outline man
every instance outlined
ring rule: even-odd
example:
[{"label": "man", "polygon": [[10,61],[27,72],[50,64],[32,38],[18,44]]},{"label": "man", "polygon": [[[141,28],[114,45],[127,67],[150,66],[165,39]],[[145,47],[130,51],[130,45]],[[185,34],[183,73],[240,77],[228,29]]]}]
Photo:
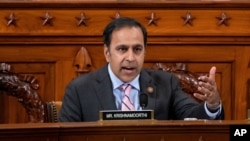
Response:
[{"label": "man", "polygon": [[[133,19],[124,17],[124,18],[115,19],[109,24],[108,24],[103,33],[104,49],[104,54],[107,62],[107,65],[100,69],[87,75],[81,76],[72,81],[67,87],[59,117],[59,121],[65,122],[95,121],[99,120],[99,111],[104,110],[121,110],[123,104],[122,100],[124,95],[121,85],[133,86],[130,91],[129,100],[132,104],[133,110],[138,110],[147,109],[154,110],[154,119],[161,120],[176,119],[181,120],[187,118],[210,119],[223,119],[223,110],[220,97],[216,87],[215,76],[216,68],[212,67],[208,76],[203,76],[199,78],[199,86],[198,90],[202,93],[195,93],[194,96],[205,102],[199,103],[188,97],[182,90],[176,77],[170,73],[153,70],[143,69],[144,57],[145,57],[147,40],[147,34],[146,30],[140,23]],[[147,93],[148,99],[148,105],[145,107],[141,107],[139,97],[141,92]],[[150,93],[149,94],[147,88],[151,88]]]}]

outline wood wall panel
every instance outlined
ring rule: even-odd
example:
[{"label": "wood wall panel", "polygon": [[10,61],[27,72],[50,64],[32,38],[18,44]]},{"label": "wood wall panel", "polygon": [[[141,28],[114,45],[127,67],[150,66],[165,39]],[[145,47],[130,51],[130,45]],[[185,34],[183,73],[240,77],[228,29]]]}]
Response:
[{"label": "wood wall panel", "polygon": [[[102,32],[107,23],[109,23],[116,14],[133,17],[140,21],[148,29],[148,44],[145,59],[145,67],[151,67],[156,63],[168,64],[181,62],[186,64],[188,70],[198,73],[207,73],[213,65],[217,67],[216,79],[225,109],[226,119],[247,119],[247,109],[250,109],[249,91],[249,87],[250,71],[249,67],[250,55],[250,3],[243,0],[222,2],[209,2],[197,0],[187,2],[182,0],[178,1],[161,1],[161,0],[133,2],[125,1],[114,2],[101,1],[103,2],[90,1],[90,2],[78,0],[69,2],[65,1],[49,2],[28,1],[24,2],[10,0],[13,2],[3,1],[0,2],[0,62],[10,63],[13,67],[14,72],[25,74],[33,75],[39,80],[40,88],[38,91],[44,101],[62,100],[66,85],[73,79],[78,76],[77,69],[74,63],[76,55],[83,46],[86,49],[91,59],[91,67],[88,68],[86,73],[93,71],[101,67],[106,63],[103,53]],[[15,99],[1,94],[0,97],[0,111],[4,111],[4,115],[0,115],[0,122],[11,123],[27,122],[27,118],[24,110]],[[184,21],[182,18],[188,11],[195,18],[192,25],[183,25]],[[77,26],[77,22],[76,17],[79,17],[82,12],[89,18],[86,22],[87,26]],[[219,20],[215,18],[220,17],[223,12],[231,19],[227,20],[228,26],[224,25],[218,25]],[[43,25],[43,21],[41,17],[45,16],[47,11],[53,18],[52,25]],[[15,25],[7,25],[7,19],[10,13],[14,13],[17,20]],[[158,19],[155,25],[150,25],[147,19],[152,13],[153,12]]]},{"label": "wood wall panel", "polygon": [[[246,111],[241,107],[247,107],[247,105],[249,110],[250,108],[250,100],[248,96],[247,95],[247,88],[249,88],[249,86],[247,86],[247,80],[245,79],[249,79],[250,73],[250,69],[247,64],[249,64],[250,56],[250,46],[245,46],[241,48],[236,50],[236,57],[235,66],[233,67],[234,73],[234,79],[235,85],[231,86],[234,87],[235,95],[232,97],[236,100],[235,101],[233,105],[235,106],[235,111],[234,109],[235,114],[234,117],[236,118],[246,114],[247,116],[247,111]],[[240,106],[237,106],[238,105]]]},{"label": "wood wall panel", "polygon": [[[211,33],[214,35],[218,34],[229,35],[233,34],[244,35],[248,35],[250,31],[249,25],[250,19],[249,20],[250,10],[241,10],[207,9],[176,9],[172,10],[164,9],[155,9],[155,8],[148,10],[143,9],[139,9],[131,10],[132,9],[125,10],[120,8],[109,10],[106,9],[102,10],[92,9],[76,9],[46,9],[42,10],[32,9],[31,10],[15,9],[1,10],[0,17],[5,17],[1,19],[0,25],[0,29],[7,34],[16,33],[23,34],[27,33],[36,35],[37,34],[42,34],[57,35],[55,34],[67,35],[71,34],[76,35],[100,35],[104,29],[104,25],[108,24],[117,13],[122,17],[126,16],[136,18],[143,24],[147,27],[151,35],[178,34],[193,34],[208,35]],[[17,19],[17,26],[20,28],[16,28],[13,26],[6,26],[7,22],[5,18],[9,17],[10,13],[13,13]],[[78,26],[76,17],[80,17],[81,13],[84,13],[88,19],[86,22],[87,26]],[[229,19],[227,23],[228,23],[230,27],[223,25],[218,25],[219,21],[216,17],[220,18],[222,13],[225,13]],[[185,17],[188,11],[194,19],[195,18],[192,22],[193,25],[183,25],[184,21],[181,17]],[[47,11],[52,18],[52,22],[53,26],[47,25],[44,26],[42,18],[46,15]],[[149,26],[147,18],[151,16],[151,12],[155,14],[156,18],[160,18],[156,22],[157,26],[153,25]]]},{"label": "wood wall panel", "polygon": [[[34,76],[35,79],[39,81],[40,89],[39,87],[38,92],[43,100],[46,101],[51,101],[55,99],[55,94],[54,96],[55,90],[55,83],[54,74],[55,72],[53,63],[47,63],[43,62],[43,63],[22,62],[17,60],[14,62],[5,62],[11,64],[13,72],[14,72],[21,75],[27,75]],[[1,115],[5,117],[5,122],[13,123],[28,122],[28,117],[24,108],[18,101],[16,97],[9,96],[5,95],[4,100],[4,106],[0,108],[0,111],[3,111],[3,113],[6,113]]]}]

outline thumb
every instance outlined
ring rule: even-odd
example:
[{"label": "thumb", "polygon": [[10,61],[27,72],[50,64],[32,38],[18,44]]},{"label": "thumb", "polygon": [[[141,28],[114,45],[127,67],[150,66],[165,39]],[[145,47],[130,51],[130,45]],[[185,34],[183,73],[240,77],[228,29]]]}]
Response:
[{"label": "thumb", "polygon": [[210,79],[215,81],[215,79],[216,67],[214,66],[210,69],[209,76]]}]

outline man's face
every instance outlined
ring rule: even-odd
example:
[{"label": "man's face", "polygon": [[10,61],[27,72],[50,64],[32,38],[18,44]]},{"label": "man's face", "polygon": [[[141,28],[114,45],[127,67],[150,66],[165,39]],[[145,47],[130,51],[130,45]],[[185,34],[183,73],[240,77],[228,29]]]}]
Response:
[{"label": "man's face", "polygon": [[124,82],[129,82],[133,80],[140,72],[142,68],[144,61],[145,50],[143,34],[140,28],[134,27],[126,27],[113,31],[111,39],[110,47],[109,51],[105,45],[104,50],[104,54],[106,58],[106,61],[110,63],[111,68],[113,72],[118,78]]}]

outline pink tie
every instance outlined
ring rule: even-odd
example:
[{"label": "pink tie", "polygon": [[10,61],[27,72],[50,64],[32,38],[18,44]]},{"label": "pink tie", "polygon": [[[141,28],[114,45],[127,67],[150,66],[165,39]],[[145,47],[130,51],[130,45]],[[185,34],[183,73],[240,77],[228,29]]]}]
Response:
[{"label": "pink tie", "polygon": [[126,85],[122,85],[122,88],[124,92],[124,96],[122,100],[122,104],[121,109],[123,111],[127,111],[134,110],[134,106],[129,97],[130,92],[131,88],[131,85],[127,85],[126,87]]}]

